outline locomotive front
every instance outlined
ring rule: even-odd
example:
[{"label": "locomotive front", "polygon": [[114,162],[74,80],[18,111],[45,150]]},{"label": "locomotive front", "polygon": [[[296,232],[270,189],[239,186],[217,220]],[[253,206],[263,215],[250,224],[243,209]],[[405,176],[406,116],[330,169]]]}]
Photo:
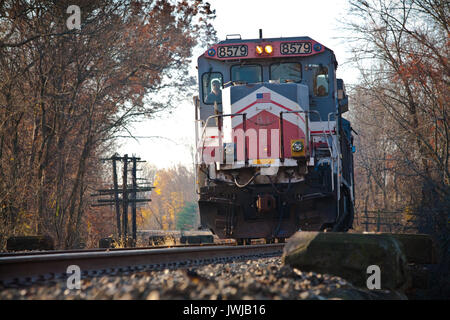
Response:
[{"label": "locomotive front", "polygon": [[235,238],[241,243],[253,238],[264,238],[269,242],[284,239],[299,230],[324,230],[345,231],[351,227],[353,219],[353,166],[351,129],[349,122],[341,116],[347,109],[347,101],[342,80],[335,78],[337,63],[333,52],[319,43],[307,37],[244,40],[235,38],[225,40],[210,48],[198,58],[199,84],[199,96],[195,97],[197,152],[196,165],[200,215],[202,227],[210,230],[221,238]]}]

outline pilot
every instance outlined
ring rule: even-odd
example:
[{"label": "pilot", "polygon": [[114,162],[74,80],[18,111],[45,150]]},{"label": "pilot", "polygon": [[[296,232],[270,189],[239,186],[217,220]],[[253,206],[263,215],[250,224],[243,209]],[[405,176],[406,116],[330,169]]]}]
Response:
[{"label": "pilot", "polygon": [[222,93],[220,87],[221,84],[219,80],[216,79],[212,81],[212,89],[210,93],[208,95],[205,103],[212,104],[216,101],[219,105],[221,103],[222,97]]},{"label": "pilot", "polygon": [[326,88],[322,85],[321,84],[318,88],[317,92],[319,93],[316,95],[321,96],[325,96],[327,95]]}]

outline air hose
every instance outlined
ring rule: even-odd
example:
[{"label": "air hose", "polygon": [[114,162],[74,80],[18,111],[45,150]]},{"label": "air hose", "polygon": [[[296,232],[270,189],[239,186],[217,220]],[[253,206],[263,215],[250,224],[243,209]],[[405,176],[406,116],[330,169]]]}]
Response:
[{"label": "air hose", "polygon": [[251,179],[246,183],[242,185],[237,182],[236,176],[233,176],[235,185],[240,188],[243,188],[247,186],[259,175],[260,175],[260,172],[256,172],[258,173],[255,173]]}]

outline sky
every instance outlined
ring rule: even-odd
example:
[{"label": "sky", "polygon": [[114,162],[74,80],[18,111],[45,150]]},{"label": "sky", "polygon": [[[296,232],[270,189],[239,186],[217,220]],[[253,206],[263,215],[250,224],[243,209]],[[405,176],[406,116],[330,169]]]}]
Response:
[{"label": "sky", "polygon": [[[253,39],[259,37],[259,29],[263,29],[263,38],[308,36],[334,51],[338,64],[337,77],[344,79],[345,83],[355,83],[357,79],[357,73],[348,63],[350,56],[347,45],[342,38],[344,34],[339,22],[346,19],[348,0],[276,0],[208,0],[212,8],[216,10],[216,18],[213,23],[220,41],[226,39],[226,35],[240,34],[242,39]],[[143,138],[136,141],[132,139],[120,139],[118,151],[121,155],[125,154],[138,156],[149,163],[159,168],[166,168],[181,164],[192,168],[193,162],[191,150],[195,145],[194,108],[191,97],[183,102],[171,113],[162,114],[157,118],[144,121],[134,125],[130,131],[135,136],[155,136],[164,138]],[[207,48],[199,48],[194,54],[191,74],[197,75],[195,64],[197,57],[203,53]]]}]

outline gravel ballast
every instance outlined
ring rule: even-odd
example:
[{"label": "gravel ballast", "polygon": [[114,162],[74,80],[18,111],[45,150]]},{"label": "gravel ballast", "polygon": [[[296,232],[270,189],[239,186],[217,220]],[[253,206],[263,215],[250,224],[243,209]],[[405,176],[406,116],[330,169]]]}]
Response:
[{"label": "gravel ballast", "polygon": [[154,300],[184,299],[201,300],[266,300],[331,299],[406,299],[404,295],[394,292],[380,290],[372,291],[357,288],[343,279],[339,277],[311,272],[305,272],[283,265],[280,257],[258,259],[215,264],[186,269],[141,272],[129,274],[125,273],[113,276],[109,275],[81,279],[81,289],[68,289],[65,279],[54,281],[39,285],[35,284],[28,287],[4,288],[0,289],[0,300],[15,299],[64,300],[80,299],[97,300],[121,300],[125,299]]}]

